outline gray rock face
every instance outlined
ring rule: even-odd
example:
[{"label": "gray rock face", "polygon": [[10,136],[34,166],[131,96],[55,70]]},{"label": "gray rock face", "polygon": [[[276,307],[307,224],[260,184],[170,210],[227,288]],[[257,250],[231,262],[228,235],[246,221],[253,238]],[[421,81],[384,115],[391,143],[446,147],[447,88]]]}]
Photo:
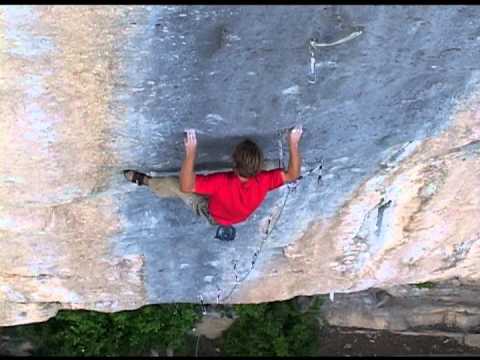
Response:
[{"label": "gray rock face", "polygon": [[[477,277],[479,194],[479,115],[476,101],[480,32],[476,22],[480,9],[472,6],[315,6],[2,6],[1,58],[0,189],[0,326],[43,321],[62,308],[83,308],[110,311],[135,308],[144,304],[170,302],[242,303],[287,299],[299,295],[352,291],[456,276],[470,278]],[[294,189],[285,186],[270,195],[249,221],[238,226],[236,240],[227,244],[214,239],[215,229],[194,215],[177,199],[159,199],[149,189],[126,182],[120,171],[131,168],[145,172],[177,172],[183,158],[183,129],[196,128],[199,134],[198,170],[228,167],[234,144],[247,136],[261,144],[267,158],[289,161],[283,130],[301,122],[306,130],[301,144],[304,177]],[[344,43],[314,50],[316,83],[310,83],[312,58],[308,43],[313,38],[322,43],[334,42],[358,30],[362,35]]]}]

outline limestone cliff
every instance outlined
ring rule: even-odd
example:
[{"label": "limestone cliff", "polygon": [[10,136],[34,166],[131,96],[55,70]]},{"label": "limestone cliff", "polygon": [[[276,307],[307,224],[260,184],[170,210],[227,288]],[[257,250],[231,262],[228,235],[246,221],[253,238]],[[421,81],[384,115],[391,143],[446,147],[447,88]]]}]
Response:
[{"label": "limestone cliff", "polygon": [[[114,311],[137,308],[145,304],[171,302],[261,302],[322,293],[357,291],[455,277],[470,281],[478,280],[480,193],[480,126],[478,53],[480,49],[479,7],[467,6],[33,6],[0,6],[0,326],[44,321],[63,308]],[[296,184],[273,192],[248,222],[238,226],[235,242],[224,243],[214,239],[215,229],[196,217],[177,199],[157,199],[148,189],[126,182],[120,171],[131,168],[150,173],[179,170],[183,155],[182,133],[186,127],[199,130],[198,170],[228,165],[234,142],[248,135],[262,146],[268,159],[289,160],[282,130],[298,123],[304,124],[305,134],[301,145],[304,177]],[[310,41],[329,44],[356,32],[359,36],[331,47],[309,47]]]}]

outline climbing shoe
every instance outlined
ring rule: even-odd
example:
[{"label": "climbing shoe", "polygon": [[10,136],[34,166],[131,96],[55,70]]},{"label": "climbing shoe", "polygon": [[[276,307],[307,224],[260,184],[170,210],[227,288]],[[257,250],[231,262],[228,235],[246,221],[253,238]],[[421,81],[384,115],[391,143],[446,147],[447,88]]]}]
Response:
[{"label": "climbing shoe", "polygon": [[[148,176],[139,172],[132,170],[124,170],[123,173],[126,179],[140,186],[140,185],[144,185],[146,184],[145,179],[147,178],[148,180]],[[132,175],[130,179],[128,175],[131,171]]]}]

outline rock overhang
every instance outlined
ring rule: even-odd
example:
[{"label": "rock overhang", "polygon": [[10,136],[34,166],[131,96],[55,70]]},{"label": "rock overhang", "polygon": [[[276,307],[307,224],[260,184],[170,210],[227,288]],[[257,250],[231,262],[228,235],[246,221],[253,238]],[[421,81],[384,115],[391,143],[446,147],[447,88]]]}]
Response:
[{"label": "rock overhang", "polygon": [[[116,311],[149,303],[176,302],[259,302],[332,291],[355,291],[391,281],[413,281],[417,277],[461,275],[473,276],[474,268],[452,261],[447,271],[433,274],[425,267],[417,273],[411,251],[422,258],[422,235],[404,249],[411,262],[411,274],[373,256],[398,245],[392,237],[375,237],[382,187],[387,201],[393,198],[393,205],[382,212],[382,224],[394,227],[395,221],[416,211],[421,194],[434,194],[433,185],[417,193],[416,181],[431,180],[442,185],[440,166],[427,168],[420,163],[431,161],[429,146],[439,145],[444,152],[473,143],[443,161],[452,172],[459,160],[472,172],[455,172],[455,178],[475,184],[479,158],[474,143],[478,137],[475,95],[477,77],[474,53],[478,46],[474,7],[282,6],[253,7],[235,6],[180,6],[22,7],[4,6],[1,10],[3,20],[3,126],[1,195],[2,277],[3,324],[43,320],[62,307]],[[246,136],[258,141],[269,158],[280,158],[279,131],[300,122],[306,127],[302,147],[305,174],[323,161],[323,168],[302,179],[294,192],[286,187],[272,194],[248,222],[238,226],[236,242],[227,245],[214,240],[215,229],[191,215],[179,200],[157,198],[147,190],[125,182],[120,172],[126,168],[158,172],[179,169],[183,154],[182,133],[185,128],[199,129],[199,168],[209,168],[228,163],[233,144]],[[316,52],[317,83],[308,83],[311,57],[307,45],[312,35],[328,43],[360,29],[362,34],[349,42]],[[466,228],[459,238],[451,237],[451,259],[475,254],[476,235]],[[479,214],[477,204],[469,191],[462,196],[471,210],[464,215],[472,219]],[[288,198],[272,234],[265,238],[268,221],[276,220],[288,193]],[[419,161],[406,172],[397,171],[418,156]],[[46,46],[34,46],[38,51],[26,51],[32,41]],[[402,195],[405,214],[396,213]],[[20,20],[18,10],[32,22]],[[470,110],[462,114],[462,101]],[[456,192],[444,191],[444,199]],[[288,158],[284,141],[282,156]],[[464,153],[469,160],[454,157]],[[404,274],[392,280],[395,271]],[[449,216],[454,225],[461,220]],[[405,181],[405,185],[387,187]]]}]

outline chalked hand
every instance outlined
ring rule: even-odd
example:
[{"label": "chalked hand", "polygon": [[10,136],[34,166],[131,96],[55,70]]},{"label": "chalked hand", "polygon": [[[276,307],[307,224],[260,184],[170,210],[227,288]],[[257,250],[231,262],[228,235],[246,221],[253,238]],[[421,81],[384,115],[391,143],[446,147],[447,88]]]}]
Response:
[{"label": "chalked hand", "polygon": [[185,132],[184,142],[185,146],[186,153],[189,154],[195,154],[197,145],[196,133],[194,129],[187,129]]},{"label": "chalked hand", "polygon": [[303,129],[301,125],[297,125],[290,131],[289,138],[289,144],[292,145],[298,145],[299,142],[303,133]]}]

